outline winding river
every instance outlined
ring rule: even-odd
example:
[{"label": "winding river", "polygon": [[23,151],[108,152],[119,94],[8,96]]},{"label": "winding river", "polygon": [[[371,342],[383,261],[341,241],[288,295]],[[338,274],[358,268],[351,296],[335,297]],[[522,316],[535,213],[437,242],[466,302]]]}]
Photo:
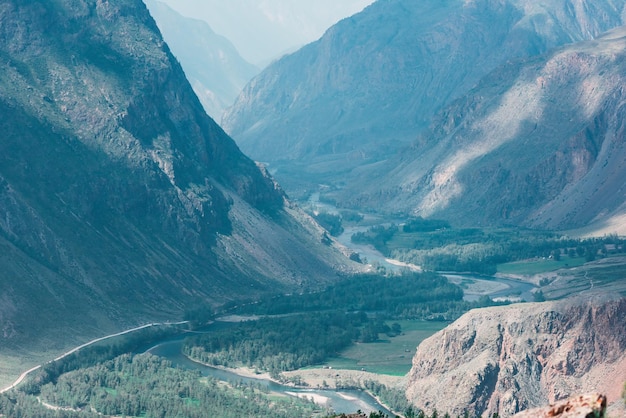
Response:
[{"label": "winding river", "polygon": [[182,354],[183,336],[159,344],[146,351],[150,353],[170,360],[174,366],[200,371],[205,376],[210,376],[223,381],[251,383],[262,385],[271,391],[291,396],[295,396],[315,399],[319,403],[337,413],[353,413],[360,410],[366,413],[381,411],[390,416],[394,416],[390,411],[382,406],[371,396],[365,392],[358,390],[329,390],[296,388],[279,384],[270,380],[245,377],[240,376],[229,371],[208,366],[192,361]]}]

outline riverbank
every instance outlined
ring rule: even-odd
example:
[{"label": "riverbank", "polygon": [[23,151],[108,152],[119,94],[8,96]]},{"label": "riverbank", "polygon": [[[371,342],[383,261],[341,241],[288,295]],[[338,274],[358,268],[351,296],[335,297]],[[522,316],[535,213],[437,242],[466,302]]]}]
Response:
[{"label": "riverbank", "polygon": [[[364,389],[364,381],[373,381],[384,385],[390,388],[398,388],[403,387],[406,383],[406,376],[401,376],[383,375],[365,371],[341,369],[323,368],[300,369],[280,373],[285,379],[285,382],[271,377],[270,372],[260,372],[251,368],[243,366],[233,368],[205,363],[183,354],[186,358],[195,363],[221,370],[223,370],[238,376],[246,378],[267,380],[282,385],[296,388],[307,389],[327,389],[332,390],[341,389],[346,387]],[[293,381],[299,381],[303,383],[298,385],[293,383]]]},{"label": "riverbank", "polygon": [[[280,373],[284,377],[282,381],[271,377],[269,372],[260,372],[251,368],[243,366],[234,368],[208,364],[191,358],[183,354],[186,359],[196,364],[223,371],[242,378],[267,381],[283,387],[293,388],[293,391],[288,390],[281,392],[271,391],[275,394],[282,395],[286,394],[305,399],[309,399],[321,406],[327,406],[331,399],[324,395],[325,391],[337,391],[340,397],[358,404],[358,399],[345,393],[338,392],[344,389],[352,390],[357,389],[366,393],[385,409],[391,411],[391,408],[373,393],[365,388],[365,381],[372,381],[382,384],[391,389],[403,390],[406,385],[406,376],[381,375],[365,371],[325,368],[302,369]],[[398,412],[394,414],[403,417]],[[317,393],[312,391],[322,391]],[[300,384],[293,383],[300,382]]]}]

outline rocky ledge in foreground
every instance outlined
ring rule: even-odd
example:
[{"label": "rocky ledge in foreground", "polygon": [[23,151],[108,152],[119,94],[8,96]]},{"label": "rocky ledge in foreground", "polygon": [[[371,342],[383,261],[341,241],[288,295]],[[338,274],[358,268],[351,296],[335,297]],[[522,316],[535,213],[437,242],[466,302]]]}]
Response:
[{"label": "rocky ledge in foreground", "polygon": [[603,417],[605,413],[607,400],[605,396],[598,393],[591,393],[578,396],[565,400],[543,408],[536,408],[518,413],[513,418],[584,418]]},{"label": "rocky ledge in foreground", "polygon": [[467,410],[473,415],[490,415],[496,411],[502,417],[509,417],[520,411],[553,403],[577,394],[596,391],[606,394],[608,402],[621,401],[621,389],[626,378],[626,335],[623,330],[626,319],[626,298],[609,300],[605,297],[599,296],[585,300],[581,298],[555,302],[531,303],[473,310],[443,330],[421,343],[413,360],[413,366],[408,377],[407,398],[417,407],[431,413],[434,409],[450,412],[454,417]]}]

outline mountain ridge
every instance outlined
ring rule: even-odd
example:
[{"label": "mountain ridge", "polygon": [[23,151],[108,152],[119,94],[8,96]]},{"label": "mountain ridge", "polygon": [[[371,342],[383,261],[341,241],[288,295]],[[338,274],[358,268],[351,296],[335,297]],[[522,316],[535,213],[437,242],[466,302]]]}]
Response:
[{"label": "mountain ridge", "polygon": [[[267,162],[272,172],[291,195],[302,198],[322,184],[338,190],[327,195],[341,206],[360,206],[351,197],[365,189],[385,188],[379,198],[386,202],[386,193],[399,183],[387,185],[377,181],[381,171],[393,170],[399,155],[418,138],[423,137],[439,114],[467,96],[480,83],[486,84],[501,66],[547,53],[563,45],[593,39],[606,31],[622,25],[626,4],[622,2],[596,2],[589,4],[556,0],[539,5],[532,1],[514,0],[499,2],[490,0],[434,2],[411,2],[388,0],[375,3],[362,12],[335,25],[317,42],[311,44],[273,64],[252,80],[234,105],[223,117],[223,125],[246,153],[256,160]],[[411,212],[412,207],[387,207],[388,212]]]},{"label": "mountain ridge", "polygon": [[214,307],[235,299],[319,287],[360,266],[349,262],[332,243],[322,242],[324,231],[288,201],[279,186],[237,147],[203,109],[175,58],[171,55],[145,5],[140,0],[122,0],[114,2],[61,0],[28,3],[11,0],[0,5],[0,57],[0,112],[11,117],[0,118],[4,135],[0,145],[0,244],[5,250],[0,271],[0,329],[5,337],[0,355],[43,351],[60,352],[77,342],[146,322],[181,318],[185,310],[201,305]]}]

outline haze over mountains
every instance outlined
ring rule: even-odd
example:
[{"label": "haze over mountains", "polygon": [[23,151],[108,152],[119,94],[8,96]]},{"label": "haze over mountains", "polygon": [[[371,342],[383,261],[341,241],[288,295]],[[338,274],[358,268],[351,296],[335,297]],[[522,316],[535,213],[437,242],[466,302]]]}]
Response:
[{"label": "haze over mountains", "polygon": [[260,67],[266,66],[273,60],[319,38],[324,31],[339,20],[358,12],[374,1],[372,0],[344,0],[340,1],[330,0],[231,0],[227,1],[217,0],[162,0],[184,16],[205,20],[218,34],[226,37],[234,44],[245,59]]},{"label": "haze over mountains", "polygon": [[62,0],[31,2],[12,0],[0,4],[0,109],[3,138],[0,144],[0,330],[2,353],[41,349],[61,350],[75,341],[150,320],[180,318],[184,309],[199,303],[214,305],[247,295],[315,287],[337,277],[337,272],[347,267],[347,260],[325,241],[323,231],[308,218],[290,206],[279,187],[247,157],[205,112],[141,0],[121,0],[113,2]]},{"label": "haze over mountains", "polygon": [[[609,201],[595,201],[598,210],[587,208],[569,215],[561,206],[554,217],[545,213],[551,202],[601,187],[593,182],[591,173],[602,144],[607,148],[612,141],[602,141],[609,128],[601,123],[593,130],[594,119],[612,105],[605,103],[614,91],[620,94],[621,79],[600,77],[602,86],[595,90],[593,103],[576,103],[574,97],[565,95],[568,83],[582,84],[605,73],[621,74],[619,42],[595,52],[582,43],[580,52],[571,51],[573,68],[541,92],[544,104],[532,106],[532,93],[523,85],[548,74],[554,78],[558,75],[556,48],[599,37],[603,33],[624,23],[624,1],[573,2],[558,0],[540,3],[528,1],[425,1],[387,0],[377,2],[362,12],[333,26],[321,39],[276,62],[254,78],[225,116],[222,124],[250,157],[267,163],[291,195],[303,196],[322,182],[340,189],[328,195],[343,206],[366,207],[426,216],[451,216],[466,223],[516,224],[563,228],[583,226],[598,218],[601,206],[618,215],[623,197],[616,182],[602,193]],[[570,164],[559,173],[548,167],[560,153],[578,151],[587,126],[594,151],[584,148],[585,163]],[[501,117],[508,124],[483,140],[468,120],[482,110],[484,119]],[[553,121],[539,110],[552,111],[562,118],[552,126],[540,126],[533,143],[523,142],[534,125]],[[512,190],[510,201],[481,214],[473,211],[494,196],[506,196]],[[567,106],[577,106],[578,112],[567,117],[544,103],[569,101]],[[622,155],[616,148],[610,153],[617,175],[622,169]],[[574,56],[603,62],[577,66]],[[466,179],[461,183],[450,175],[462,167]],[[523,193],[531,198],[518,210],[516,201]],[[567,123],[557,139],[550,129]],[[525,103],[513,101],[516,93],[528,95]],[[524,115],[531,120],[508,121],[508,117]],[[517,159],[521,149],[529,160],[510,162]],[[530,164],[515,178],[517,165]],[[500,104],[507,110],[491,115]],[[505,168],[499,174],[496,169],[499,160]],[[444,169],[455,157],[449,172]],[[463,210],[470,203],[469,217]],[[456,140],[445,139],[454,132]],[[489,186],[480,183],[489,177]],[[488,160],[496,165],[487,169]],[[622,138],[618,132],[614,144]]]},{"label": "haze over mountains", "polygon": [[229,40],[215,33],[207,23],[201,20],[183,17],[164,3],[156,0],[145,1],[165,40],[175,56],[180,62],[189,81],[207,113],[215,119],[220,120],[224,110],[232,104],[245,85],[260,69],[243,59]]}]

